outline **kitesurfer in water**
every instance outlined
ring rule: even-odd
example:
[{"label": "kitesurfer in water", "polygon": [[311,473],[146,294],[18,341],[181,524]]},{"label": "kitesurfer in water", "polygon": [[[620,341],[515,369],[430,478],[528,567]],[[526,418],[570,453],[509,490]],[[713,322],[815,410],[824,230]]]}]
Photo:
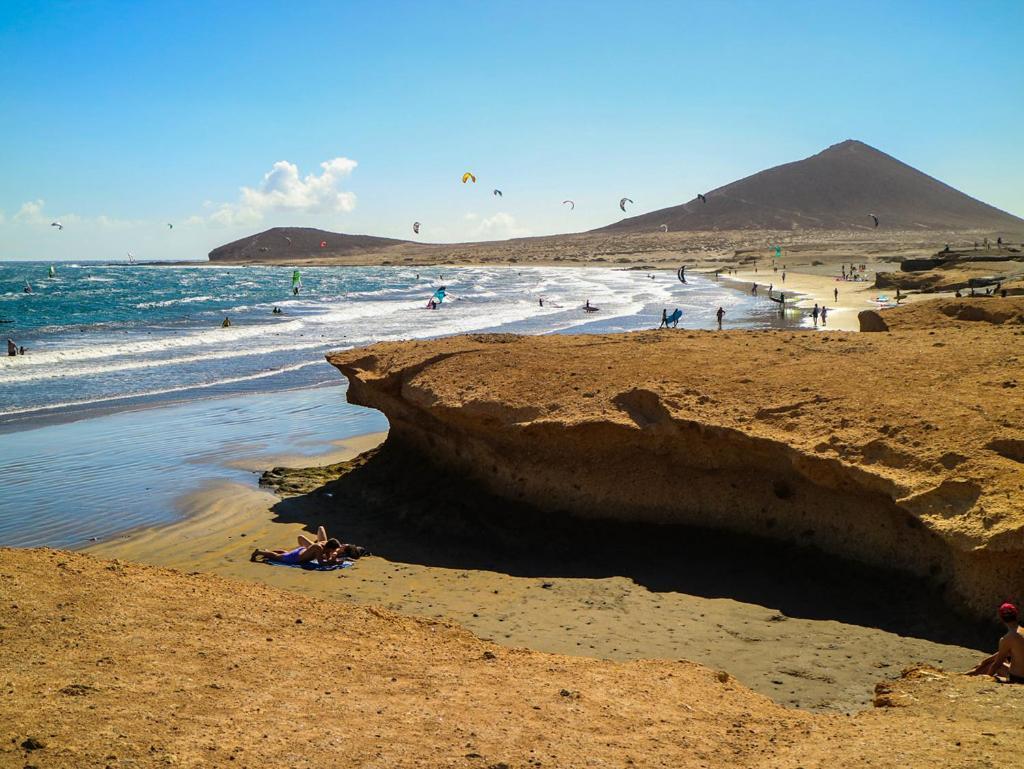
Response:
[{"label": "kitesurfer in water", "polygon": [[543,297],[539,297],[539,306],[542,307],[543,307],[543,301],[544,303]]},{"label": "kitesurfer in water", "polygon": [[7,338],[7,346],[8,356],[14,357],[18,355],[18,348],[15,342],[11,338]]}]

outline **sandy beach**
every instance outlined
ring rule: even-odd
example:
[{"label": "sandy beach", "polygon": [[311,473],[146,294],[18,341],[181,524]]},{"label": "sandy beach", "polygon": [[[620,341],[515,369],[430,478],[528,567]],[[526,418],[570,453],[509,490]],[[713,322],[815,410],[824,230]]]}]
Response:
[{"label": "sandy beach", "polygon": [[[875,261],[863,262],[865,270],[856,274],[863,279],[854,280],[842,279],[841,264],[849,265],[850,261],[826,263],[815,266],[806,263],[783,269],[780,262],[778,270],[763,267],[756,271],[752,269],[739,269],[730,274],[719,276],[722,282],[748,293],[756,282],[761,295],[770,288],[777,299],[782,291],[787,295],[787,307],[797,308],[810,319],[810,313],[815,303],[828,309],[827,321],[818,325],[822,330],[859,331],[858,312],[879,308],[874,298],[885,295],[895,302],[895,291],[875,288],[874,274],[880,270],[891,270],[893,265]],[[909,304],[919,301],[953,296],[953,292],[936,292],[930,293],[904,292],[899,304]]]},{"label": "sandy beach", "polygon": [[[857,616],[870,617],[874,610],[857,598],[842,611],[846,621],[809,616],[809,606],[871,575],[829,574],[822,563],[806,556],[796,562],[758,552],[756,543],[742,546],[745,558],[736,558],[737,543],[712,539],[679,544],[685,560],[649,554],[650,543],[640,541],[602,565],[597,554],[604,545],[578,542],[576,555],[509,550],[499,535],[465,537],[429,533],[405,517],[416,513],[416,489],[386,499],[411,509],[398,519],[381,513],[371,501],[385,493],[378,488],[341,498],[324,496],[319,485],[343,470],[337,466],[297,473],[298,488],[311,492],[285,498],[251,486],[224,484],[194,492],[184,499],[185,520],[170,526],[145,530],[88,548],[94,555],[259,582],[338,603],[339,613],[349,604],[379,606],[405,614],[457,623],[482,638],[509,647],[610,660],[685,659],[727,670],[749,687],[781,703],[815,710],[849,712],[869,705],[876,681],[894,677],[912,661],[961,670],[978,658],[982,639],[967,628],[959,640],[906,637],[915,631],[934,636],[921,616],[902,618],[910,624],[882,629],[857,623]],[[378,554],[339,572],[320,573],[248,562],[253,547],[291,547],[298,534],[312,532],[322,522],[331,534],[366,545]],[[382,441],[382,434],[347,441],[342,450],[348,458]],[[809,592],[797,562],[808,568],[824,568],[819,585]],[[919,607],[924,613],[941,609],[925,600]],[[899,617],[874,615],[876,622],[899,622]]]}]

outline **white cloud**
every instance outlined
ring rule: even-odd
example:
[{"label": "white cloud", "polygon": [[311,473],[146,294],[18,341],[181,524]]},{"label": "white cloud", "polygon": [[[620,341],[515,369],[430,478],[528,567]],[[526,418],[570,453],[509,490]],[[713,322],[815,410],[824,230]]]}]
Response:
[{"label": "white cloud", "polygon": [[483,240],[495,240],[529,236],[529,229],[519,226],[514,216],[505,212],[499,212],[481,220],[475,229],[474,236]]},{"label": "white cloud", "polygon": [[37,224],[42,223],[46,220],[42,213],[45,201],[41,199],[36,199],[38,200],[25,202],[14,216],[12,221],[33,224]]},{"label": "white cloud", "polygon": [[248,225],[260,221],[268,212],[284,212],[304,214],[321,214],[353,211],[356,204],[356,194],[340,189],[340,185],[358,165],[356,161],[342,156],[320,163],[322,173],[300,177],[297,165],[283,160],[273,164],[258,187],[241,187],[239,202],[213,205],[208,202],[203,205],[215,208],[207,219],[210,223],[227,226]]},{"label": "white cloud", "polygon": [[[134,227],[146,226],[150,224],[144,220],[128,220],[115,218],[104,215],[90,217],[72,213],[67,213],[59,215],[50,214],[45,211],[45,201],[41,199],[25,202],[11,218],[11,224],[38,226],[49,226],[51,222],[58,221],[66,227],[96,228],[106,230],[122,230]],[[0,224],[5,220],[1,212],[0,213]]]}]

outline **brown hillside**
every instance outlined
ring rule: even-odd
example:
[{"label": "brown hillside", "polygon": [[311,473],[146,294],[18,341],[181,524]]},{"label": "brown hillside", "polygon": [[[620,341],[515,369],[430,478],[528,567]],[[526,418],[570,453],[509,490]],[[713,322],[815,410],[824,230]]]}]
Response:
[{"label": "brown hillside", "polygon": [[1024,220],[975,199],[859,141],[847,140],[803,160],[774,167],[706,193],[706,203],[695,198],[687,203],[623,220],[595,231],[654,231],[664,224],[671,230],[695,231],[758,229],[875,229],[870,214],[875,213],[880,219],[879,229],[900,230],[982,230],[1006,235],[1024,233]]},{"label": "brown hillside", "polygon": [[[277,227],[240,239],[213,249],[209,254],[210,261],[276,261],[305,260],[311,258],[339,257],[371,252],[377,252],[390,247],[400,245],[408,241],[362,235],[349,235],[312,228],[286,227]],[[327,243],[321,248],[321,242]]]}]

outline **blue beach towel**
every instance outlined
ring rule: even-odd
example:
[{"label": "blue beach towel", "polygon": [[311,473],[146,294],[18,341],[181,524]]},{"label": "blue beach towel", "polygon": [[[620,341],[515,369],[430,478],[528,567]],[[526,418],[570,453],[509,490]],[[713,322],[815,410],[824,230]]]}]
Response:
[{"label": "blue beach towel", "polygon": [[300,568],[305,570],[318,571],[331,571],[348,568],[354,565],[353,561],[347,560],[337,563],[322,564],[315,559],[308,562],[297,564],[290,564],[273,561],[263,561],[271,565]]}]

